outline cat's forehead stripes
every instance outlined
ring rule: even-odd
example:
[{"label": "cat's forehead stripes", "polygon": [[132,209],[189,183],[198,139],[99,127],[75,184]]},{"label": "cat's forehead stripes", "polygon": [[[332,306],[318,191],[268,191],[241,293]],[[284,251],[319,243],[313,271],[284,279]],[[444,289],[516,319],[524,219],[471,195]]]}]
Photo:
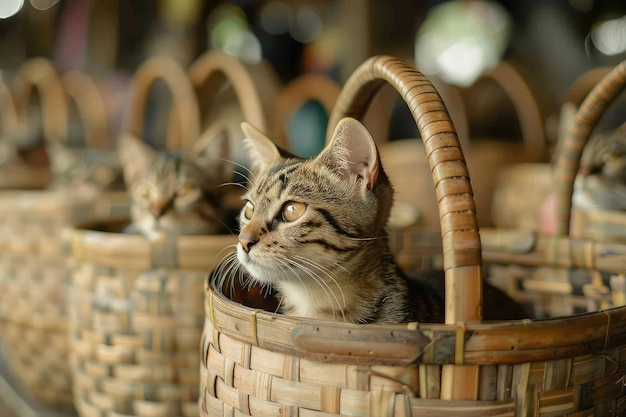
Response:
[{"label": "cat's forehead stripes", "polygon": [[271,190],[278,184],[280,184],[278,196],[279,198],[286,189],[289,183],[289,175],[296,171],[302,166],[302,160],[293,159],[289,159],[271,168],[262,182],[258,185],[257,189],[259,193],[264,194],[268,193]]}]

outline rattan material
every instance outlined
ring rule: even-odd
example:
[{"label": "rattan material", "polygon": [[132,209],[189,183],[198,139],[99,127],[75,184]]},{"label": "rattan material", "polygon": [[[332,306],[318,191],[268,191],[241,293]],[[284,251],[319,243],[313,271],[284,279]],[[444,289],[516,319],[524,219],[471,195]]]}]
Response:
[{"label": "rattan material", "polygon": [[[18,147],[25,146],[24,139],[28,138],[28,125],[38,123],[30,119],[33,115],[31,111],[31,105],[37,105],[41,112],[41,127],[44,140],[59,140],[67,138],[67,102],[60,79],[56,70],[50,62],[43,58],[30,58],[20,66],[12,83],[10,92],[3,92],[3,110],[10,119],[15,118],[15,129],[10,133]],[[22,160],[3,168],[0,172],[0,189],[44,189],[50,181],[50,171],[45,157],[39,154],[37,159],[33,162]],[[43,147],[44,143],[32,144],[27,145]],[[12,97],[12,106],[9,98]]]},{"label": "rattan material", "polygon": [[[274,134],[274,109],[276,97],[280,84],[278,76],[267,62],[263,61],[256,63],[244,63],[225,53],[216,50],[212,50],[205,53],[196,59],[190,67],[188,72],[200,104],[201,124],[205,130],[213,107],[225,103],[216,103],[215,99],[219,92],[228,87],[230,88],[245,120],[268,134]],[[281,143],[282,146],[286,147],[286,143]]]},{"label": "rattan material", "polygon": [[64,227],[74,220],[127,215],[128,206],[126,193],[111,193],[97,202],[80,201],[62,192],[43,191],[5,191],[0,194],[0,246],[2,253],[0,257],[0,332],[7,362],[19,381],[31,396],[51,405],[71,405],[71,376],[69,361],[68,319],[66,301],[69,284],[68,266],[62,252],[59,237]]},{"label": "rattan material", "polygon": [[[233,235],[218,235],[165,237],[161,240],[150,240],[142,236],[119,233],[112,224],[105,224],[103,231],[96,225],[80,227],[67,232],[75,267],[70,307],[72,312],[72,344],[74,363],[74,400],[80,415],[86,417],[99,416],[184,417],[198,415],[199,369],[199,348],[204,320],[204,298],[207,276],[237,240]],[[236,90],[241,83],[247,85],[240,105],[253,114],[262,115],[266,108],[256,108],[263,102],[253,99],[260,95],[253,84],[244,83],[254,77],[247,72],[252,70],[233,59],[219,54],[208,54],[191,67],[199,83],[220,81],[212,86],[218,90],[229,80]],[[156,65],[148,70],[138,69],[143,74],[139,91],[135,91],[134,108],[139,108],[150,83],[159,78],[185,93],[187,113],[173,110],[174,114],[184,114],[185,119],[169,120],[177,125],[190,124],[188,131],[199,130],[200,116],[194,91],[187,75],[170,66],[166,75],[160,72],[168,67]],[[194,138],[183,134],[182,146],[187,147],[204,136]],[[170,135],[167,142],[170,149],[181,143]],[[140,134],[140,125],[133,125],[131,132]]]},{"label": "rattan material", "polygon": [[[91,200],[70,191],[37,190],[25,191],[4,191],[0,194],[0,209],[2,221],[0,232],[0,307],[1,337],[8,365],[29,395],[51,405],[71,405],[71,375],[69,361],[68,321],[66,299],[69,286],[68,266],[61,250],[60,236],[62,229],[74,221],[128,215],[127,194],[112,192]],[[69,74],[61,79],[50,62],[40,58],[27,60],[21,67],[12,86],[22,139],[27,137],[27,124],[38,125],[30,106],[34,104],[40,106],[43,138],[39,145],[43,151],[45,144],[68,139],[68,98],[75,100],[79,110],[84,101],[77,100],[87,93],[84,88],[74,88],[79,77],[85,85],[87,75]],[[23,169],[29,174],[23,178],[36,178],[42,187],[50,176],[47,165],[31,166],[24,164]],[[92,125],[103,121],[81,116],[81,122],[87,131],[93,132],[106,127]],[[89,135],[85,138],[89,146],[101,146],[104,139]],[[89,96],[89,107],[97,106],[99,97]],[[39,102],[32,102],[36,93]]]},{"label": "rattan material", "polygon": [[[605,68],[600,68],[590,74],[598,77],[605,72],[605,74],[587,95],[579,107],[573,124],[570,128],[559,151],[555,175],[558,216],[557,232],[594,239],[598,241],[621,242],[626,242],[626,215],[623,211],[600,209],[581,210],[571,206],[575,179],[581,167],[581,155],[584,147],[601,117],[608,109],[611,103],[623,91],[626,84],[626,62],[623,62],[607,73]],[[618,129],[624,129],[624,125]]]},{"label": "rattan material", "polygon": [[207,274],[226,252],[222,250],[234,242],[234,236],[194,236],[180,237],[170,242],[152,242],[141,236],[120,234],[112,231],[98,231],[94,228],[73,229],[70,239],[75,267],[70,307],[72,312],[72,342],[74,365],[74,396],[76,406],[81,416],[106,415],[145,416],[197,416],[198,386],[198,349],[204,316],[203,309],[203,297]]},{"label": "rattan material", "polygon": [[[446,271],[447,303],[446,324],[352,325],[290,317],[247,308],[228,300],[216,287],[209,289],[206,299],[206,315],[202,349],[201,415],[290,415],[330,417],[336,415],[381,416],[603,416],[624,414],[624,351],[626,335],[623,325],[626,309],[619,308],[581,315],[547,320],[492,323],[478,323],[480,308],[470,308],[480,305],[481,246],[464,159],[443,104],[426,78],[409,66],[393,58],[380,56],[369,60],[356,70],[343,89],[329,126],[329,132],[343,115],[360,118],[382,83],[389,82],[399,91],[414,115],[424,140],[440,210],[443,262]],[[503,232],[485,231],[489,237],[483,245],[484,258],[505,252],[500,262],[510,265],[520,253],[537,248],[552,249],[549,254],[568,268],[587,267],[596,260],[596,267],[610,272],[606,263],[616,260],[602,251],[608,249],[586,243],[579,246],[566,238],[567,244],[553,239],[536,240],[534,235],[508,235]],[[558,256],[570,253],[566,260]]]}]

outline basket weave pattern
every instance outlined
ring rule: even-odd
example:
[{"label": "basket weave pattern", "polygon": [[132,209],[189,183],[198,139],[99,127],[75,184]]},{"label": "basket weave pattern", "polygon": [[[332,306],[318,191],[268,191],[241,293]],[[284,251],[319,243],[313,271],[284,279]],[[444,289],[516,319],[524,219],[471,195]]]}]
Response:
[{"label": "basket weave pattern", "polygon": [[201,298],[207,273],[200,271],[181,271],[164,269],[144,270],[97,266],[87,262],[80,262],[75,270],[71,304],[73,309],[72,340],[75,384],[74,393],[77,408],[82,415],[96,415],[104,411],[141,416],[167,415],[172,416],[197,416],[198,382],[198,343],[201,334],[203,311]]},{"label": "basket weave pattern", "polygon": [[0,320],[2,324],[2,341],[5,347],[5,354],[12,370],[32,396],[50,404],[71,405],[71,376],[69,361],[67,295],[70,284],[69,266],[63,252],[60,236],[71,220],[93,215],[112,214],[118,211],[125,212],[126,205],[124,196],[116,195],[120,200],[115,204],[113,195],[108,203],[97,205],[76,202],[64,194],[51,191],[11,192],[7,191],[0,195],[0,217],[4,218],[0,225],[0,245],[2,252],[0,259]]},{"label": "basket weave pattern", "polygon": [[[228,299],[218,288],[208,288],[205,304],[206,315],[202,346],[200,407],[202,416],[228,415],[371,416],[613,416],[626,414],[625,378],[626,360],[626,308],[621,307],[582,315],[534,321],[484,323],[472,315],[474,303],[482,304],[474,289],[481,286],[481,252],[491,262],[513,267],[522,251],[517,240],[503,239],[497,232],[482,246],[480,237],[475,237],[476,221],[463,160],[443,105],[422,75],[396,59],[377,56],[365,62],[346,83],[329,124],[331,131],[342,115],[360,118],[380,85],[372,79],[385,80],[399,91],[412,111],[423,138],[435,185],[441,222],[443,267],[446,272],[447,307],[445,324],[352,325],[285,316],[244,307]],[[522,239],[530,258],[536,261],[525,266],[545,265],[551,268],[597,270],[610,275],[624,265],[621,256],[626,248],[550,237],[534,240]],[[398,233],[391,238],[397,250],[405,253],[425,243]],[[504,285],[523,300],[524,294],[516,294],[518,281],[505,281]],[[401,265],[416,270],[421,266],[404,256]],[[560,309],[548,313],[559,314],[573,310]],[[620,283],[614,280],[613,289],[619,290]]]}]

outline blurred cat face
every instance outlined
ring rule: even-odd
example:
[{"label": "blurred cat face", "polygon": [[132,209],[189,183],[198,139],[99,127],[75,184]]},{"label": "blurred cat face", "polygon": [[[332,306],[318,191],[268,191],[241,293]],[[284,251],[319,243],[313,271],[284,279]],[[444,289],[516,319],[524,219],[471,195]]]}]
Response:
[{"label": "blurred cat face", "polygon": [[157,220],[171,211],[187,212],[194,210],[203,198],[203,191],[200,184],[201,172],[183,161],[170,159],[155,162],[152,169],[148,171],[131,184],[131,196],[134,203]]}]

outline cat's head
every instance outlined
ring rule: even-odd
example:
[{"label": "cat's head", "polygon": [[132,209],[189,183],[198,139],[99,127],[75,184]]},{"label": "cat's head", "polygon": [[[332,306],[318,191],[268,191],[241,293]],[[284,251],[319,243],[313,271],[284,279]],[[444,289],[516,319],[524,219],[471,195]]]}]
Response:
[{"label": "cat's head", "polygon": [[179,154],[156,150],[132,135],[125,135],[120,138],[118,145],[118,151],[124,167],[124,176],[131,199],[131,216],[139,231],[147,235],[152,232],[161,230],[175,232],[181,234],[204,234],[220,232],[224,228],[220,204],[215,195],[216,188],[229,180],[232,175],[232,167],[228,160],[228,138],[226,134],[216,134],[211,136],[203,135],[190,154]]},{"label": "cat's head", "polygon": [[82,147],[75,147],[57,141],[49,143],[46,147],[50,161],[50,167],[53,178],[52,188],[70,190],[80,196],[91,197],[103,191],[120,191],[124,189],[121,163],[115,151],[100,149],[93,149]]},{"label": "cat's head", "polygon": [[316,158],[304,159],[286,155],[259,131],[246,123],[241,125],[246,137],[245,145],[252,164],[253,174],[245,197],[246,203],[239,216],[240,228],[237,257],[251,276],[261,282],[270,283],[292,276],[328,275],[330,270],[340,268],[365,245],[384,245],[385,227],[392,203],[393,190],[381,165],[379,154],[374,141],[364,126],[355,119],[344,118],[337,126],[330,142]]}]

